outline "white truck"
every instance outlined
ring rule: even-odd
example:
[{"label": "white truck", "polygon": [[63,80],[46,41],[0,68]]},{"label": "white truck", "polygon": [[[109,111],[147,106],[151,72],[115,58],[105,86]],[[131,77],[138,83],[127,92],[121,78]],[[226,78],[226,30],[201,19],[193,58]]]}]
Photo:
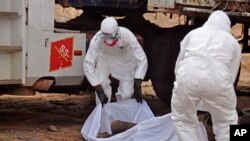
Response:
[{"label": "white truck", "polygon": [[54,10],[55,0],[0,0],[0,66],[0,91],[10,87],[16,88],[31,87],[40,90],[48,90],[52,85],[59,86],[72,86],[81,84],[84,76],[82,65],[86,50],[86,34],[75,31],[74,32],[68,31],[61,33],[55,31],[54,24]]},{"label": "white truck", "polygon": [[[73,7],[82,9],[85,12],[79,17],[66,23],[55,22],[55,27],[59,28],[76,29],[80,30],[86,34],[87,42],[91,39],[91,31],[97,31],[104,16],[113,16],[122,17],[118,21],[119,25],[127,27],[134,33],[139,35],[143,41],[144,50],[148,58],[149,65],[145,80],[150,79],[157,96],[163,101],[170,106],[170,104],[173,86],[175,79],[174,71],[175,63],[180,47],[180,42],[189,31],[197,27],[202,25],[212,11],[217,10],[223,10],[228,14],[233,24],[236,23],[244,24],[242,40],[240,41],[243,45],[243,52],[249,52],[250,48],[248,43],[249,37],[250,9],[250,0],[55,0],[56,4],[60,4],[64,7]],[[147,13],[154,15],[153,20],[158,13],[168,15],[167,20],[162,19],[162,21],[171,23],[175,19],[176,15],[184,18],[182,25],[174,23],[175,26],[167,28],[163,28],[148,21],[144,18]]]},{"label": "white truck", "polygon": [[[243,36],[243,51],[249,52],[250,48],[248,44],[249,37],[250,7],[250,0],[149,0],[0,0],[0,31],[1,35],[0,42],[0,62],[1,66],[0,73],[0,88],[15,84],[19,86],[31,86],[37,90],[47,90],[55,87],[50,86],[63,86],[60,88],[65,88],[65,86],[85,86],[84,75],[82,68],[82,63],[88,44],[95,32],[99,30],[101,21],[107,16],[115,16],[120,18],[118,22],[120,26],[124,26],[128,28],[137,35],[139,42],[143,44],[143,47],[148,58],[149,65],[145,80],[151,80],[155,91],[158,97],[170,106],[173,84],[175,80],[174,69],[176,59],[180,49],[179,43],[186,34],[192,29],[203,24],[211,12],[218,9],[223,10],[230,16],[232,23],[240,23],[244,25]],[[184,24],[174,26],[170,28],[162,28],[144,19],[144,14],[149,12],[154,13],[160,12],[169,15],[168,20],[173,20],[173,14],[181,15],[185,17]],[[55,4],[59,4],[64,7],[73,7],[84,10],[82,15],[73,20],[62,23],[54,20],[54,13],[53,9]],[[80,33],[56,33],[55,28],[63,29],[80,31]]]}]

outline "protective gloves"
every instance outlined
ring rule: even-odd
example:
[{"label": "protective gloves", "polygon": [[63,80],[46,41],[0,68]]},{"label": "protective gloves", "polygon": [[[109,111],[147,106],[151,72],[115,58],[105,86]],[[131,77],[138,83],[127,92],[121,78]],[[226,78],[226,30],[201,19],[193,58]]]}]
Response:
[{"label": "protective gloves", "polygon": [[96,92],[98,97],[102,104],[103,107],[105,103],[106,104],[108,102],[108,98],[104,92],[104,91],[101,85],[96,85],[98,86],[94,86],[94,88]]},{"label": "protective gloves", "polygon": [[136,100],[138,103],[142,103],[142,96],[141,87],[142,79],[136,79],[135,77],[134,82],[134,92],[133,96]]}]

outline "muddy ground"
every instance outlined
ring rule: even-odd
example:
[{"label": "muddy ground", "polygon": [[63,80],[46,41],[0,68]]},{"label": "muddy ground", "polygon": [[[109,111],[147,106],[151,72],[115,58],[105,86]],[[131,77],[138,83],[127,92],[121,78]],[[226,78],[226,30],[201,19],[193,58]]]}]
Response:
[{"label": "muddy ground", "polygon": [[[36,92],[36,94],[32,96],[27,96],[7,95],[5,94],[0,96],[0,141],[84,141],[80,133],[81,128],[84,122],[95,106],[95,100],[94,102],[93,92],[83,92],[82,94],[42,93]],[[143,82],[143,90],[144,98],[148,103],[153,112],[156,116],[160,116],[170,112],[166,105],[159,100],[155,94],[150,82]],[[238,99],[240,103],[238,107],[243,108],[250,107],[250,96],[239,96]],[[207,129],[209,141],[214,141],[214,136],[210,125],[209,127],[204,119],[204,114],[199,115],[200,121],[202,121]]]},{"label": "muddy ground", "polygon": [[[94,96],[92,92],[85,92],[81,94],[75,94],[41,93],[37,93],[33,96],[25,96],[7,95],[5,94],[0,96],[0,141],[79,141],[83,140],[83,139],[80,133],[80,130],[84,122],[95,106]],[[167,109],[165,104],[158,100],[154,93],[154,92],[150,83],[144,83],[143,89],[144,97],[148,102],[153,112],[157,115],[162,115],[166,113],[170,109]]]}]

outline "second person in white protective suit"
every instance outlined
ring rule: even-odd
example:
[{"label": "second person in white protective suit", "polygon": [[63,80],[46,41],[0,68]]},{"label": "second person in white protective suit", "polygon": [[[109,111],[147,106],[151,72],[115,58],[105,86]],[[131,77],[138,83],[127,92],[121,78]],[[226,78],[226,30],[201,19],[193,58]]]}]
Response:
[{"label": "second person in white protective suit", "polygon": [[111,76],[119,81],[118,92],[117,90],[116,97],[117,101],[122,101],[127,100],[133,97],[138,101],[136,102],[142,102],[141,86],[142,80],[146,73],[148,65],[146,56],[141,46],[137,40],[135,36],[131,31],[124,27],[120,27],[114,17],[106,17],[102,22],[100,31],[98,31],[92,39],[83,64],[83,68],[86,76],[91,85],[93,86],[96,92],[96,102],[97,104],[101,102],[103,105],[111,100],[112,90],[110,84],[111,82],[109,78],[111,74]]},{"label": "second person in white protective suit", "polygon": [[212,115],[213,131],[215,135],[215,139],[218,141],[229,141],[229,131],[230,125],[237,124],[238,120],[238,116],[236,110],[236,96],[234,88],[234,82],[236,78],[240,63],[241,55],[241,49],[236,39],[230,34],[230,27],[231,23],[227,14],[222,11],[214,11],[209,17],[203,26],[194,30],[187,34],[181,42],[181,50],[177,59],[175,71],[176,79],[174,86],[171,104],[172,108],[172,112],[171,116],[177,132],[180,141],[198,141],[198,130],[199,122],[197,116],[197,104],[202,100],[204,108]]}]

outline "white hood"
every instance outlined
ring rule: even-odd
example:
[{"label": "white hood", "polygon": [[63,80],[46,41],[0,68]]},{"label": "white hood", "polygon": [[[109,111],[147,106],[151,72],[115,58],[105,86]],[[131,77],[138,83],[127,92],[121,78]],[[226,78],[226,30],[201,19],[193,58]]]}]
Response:
[{"label": "white hood", "polygon": [[231,23],[229,17],[228,18],[227,14],[220,10],[216,10],[218,11],[213,12],[209,17],[208,19],[203,26],[203,27],[207,27],[220,30],[223,30],[227,32],[230,32],[231,27]]}]

